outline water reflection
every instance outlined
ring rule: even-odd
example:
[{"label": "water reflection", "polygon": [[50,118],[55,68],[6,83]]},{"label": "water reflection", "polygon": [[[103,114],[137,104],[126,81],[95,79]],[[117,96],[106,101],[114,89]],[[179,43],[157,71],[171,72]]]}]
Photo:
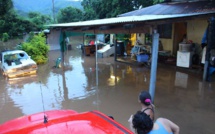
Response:
[{"label": "water reflection", "polygon": [[15,106],[21,109],[23,114],[29,114],[38,112],[43,110],[43,104],[45,109],[45,110],[62,109],[62,103],[65,101],[82,99],[86,98],[91,95],[95,94],[95,84],[92,79],[95,75],[93,70],[88,71],[84,68],[82,64],[83,62],[81,57],[76,58],[78,57],[72,58],[70,56],[69,60],[65,60],[65,64],[62,68],[58,68],[50,67],[50,65],[42,65],[40,69],[42,68],[47,71],[41,70],[38,71],[38,76],[32,77],[25,77],[8,82],[8,89],[7,87],[8,94],[13,102],[14,102]]},{"label": "water reflection", "polygon": [[17,87],[22,88],[24,84],[27,84],[37,81],[38,78],[37,75],[32,75],[30,76],[24,77],[20,77],[16,78],[6,79],[8,84],[8,86],[15,87]]},{"label": "water reflection", "polygon": [[[65,54],[64,70],[61,68],[55,68],[55,59],[60,56],[60,51],[54,51],[50,52],[50,58],[48,64],[39,66],[37,77],[34,77],[10,82],[0,75],[0,114],[3,115],[0,120],[1,123],[14,118],[24,115],[43,111],[43,106],[45,110],[58,109],[72,109],[80,112],[92,110],[98,110],[106,114],[111,115],[119,122],[125,126],[128,127],[127,121],[131,114],[132,114],[141,108],[137,100],[137,96],[141,90],[148,90],[150,77],[150,69],[143,66],[139,66],[114,62],[114,57],[106,58],[99,58],[97,65],[94,56],[84,56],[77,50],[72,50]],[[215,116],[215,93],[214,89],[215,83],[210,81],[210,83],[201,81],[201,74],[195,73],[189,73],[181,69],[177,69],[173,67],[164,65],[159,65],[157,72],[157,77],[155,99],[156,110],[155,115],[157,117],[161,116],[166,117],[174,121],[182,128],[180,133],[203,133],[212,134],[215,130],[213,124]],[[192,125],[192,128],[186,127]],[[208,121],[208,125],[204,123]]]},{"label": "water reflection", "polygon": [[175,81],[175,86],[178,86],[183,88],[187,88],[188,76],[188,74],[179,72],[176,72],[175,78],[176,76]]},{"label": "water reflection", "polygon": [[[108,78],[108,82],[107,80],[109,86],[114,86],[119,82],[120,78],[120,77],[115,75],[113,65],[110,65],[110,77]],[[123,72],[122,74],[124,74]],[[122,71],[123,71],[123,70],[122,69]],[[123,76],[122,75],[122,77],[123,77]]]}]

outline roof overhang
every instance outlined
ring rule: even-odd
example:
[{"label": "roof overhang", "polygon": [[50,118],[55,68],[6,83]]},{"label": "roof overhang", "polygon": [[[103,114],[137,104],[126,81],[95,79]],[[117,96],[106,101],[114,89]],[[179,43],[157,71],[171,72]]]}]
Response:
[{"label": "roof overhang", "polygon": [[133,32],[138,33],[145,32],[149,31],[149,27],[156,27],[156,26],[161,24],[177,22],[181,22],[189,20],[198,19],[196,18],[208,19],[213,16],[215,16],[215,12],[208,12],[206,13],[199,13],[183,14],[163,15],[153,15],[133,16],[121,17],[102,19],[95,20],[76,22],[68,23],[54,24],[46,25],[49,27],[53,29],[59,29],[69,31],[73,31],[87,33],[87,32],[94,33],[131,33]]}]

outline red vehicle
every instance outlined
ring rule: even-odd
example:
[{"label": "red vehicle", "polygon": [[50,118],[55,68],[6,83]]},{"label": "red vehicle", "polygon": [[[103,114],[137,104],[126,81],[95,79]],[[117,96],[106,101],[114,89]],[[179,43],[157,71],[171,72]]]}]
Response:
[{"label": "red vehicle", "polygon": [[3,124],[0,125],[0,133],[3,134],[57,134],[132,134],[132,132],[108,116],[98,111],[91,111],[80,113],[77,112],[72,110],[51,110],[53,111],[48,111],[25,116],[8,121]]}]

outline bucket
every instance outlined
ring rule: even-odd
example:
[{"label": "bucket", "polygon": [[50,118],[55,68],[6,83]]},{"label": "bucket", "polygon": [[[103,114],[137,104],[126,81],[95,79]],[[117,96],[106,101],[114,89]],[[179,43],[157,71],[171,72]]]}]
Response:
[{"label": "bucket", "polygon": [[141,55],[137,55],[137,61],[140,62],[148,62],[149,56],[146,54],[139,54]]}]

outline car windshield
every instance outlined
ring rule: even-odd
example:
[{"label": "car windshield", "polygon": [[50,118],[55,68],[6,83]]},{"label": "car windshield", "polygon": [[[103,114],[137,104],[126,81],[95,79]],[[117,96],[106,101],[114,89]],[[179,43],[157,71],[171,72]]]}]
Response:
[{"label": "car windshield", "polygon": [[12,63],[16,63],[14,64],[17,65],[21,64],[20,60],[29,57],[24,53],[16,53],[14,54],[8,54],[4,55],[4,60],[7,64],[8,63],[9,66],[13,65],[12,64]]},{"label": "car windshield", "polygon": [[12,60],[17,60],[18,58],[17,54],[8,54],[4,56],[4,57],[5,62],[7,60],[14,61]]}]

